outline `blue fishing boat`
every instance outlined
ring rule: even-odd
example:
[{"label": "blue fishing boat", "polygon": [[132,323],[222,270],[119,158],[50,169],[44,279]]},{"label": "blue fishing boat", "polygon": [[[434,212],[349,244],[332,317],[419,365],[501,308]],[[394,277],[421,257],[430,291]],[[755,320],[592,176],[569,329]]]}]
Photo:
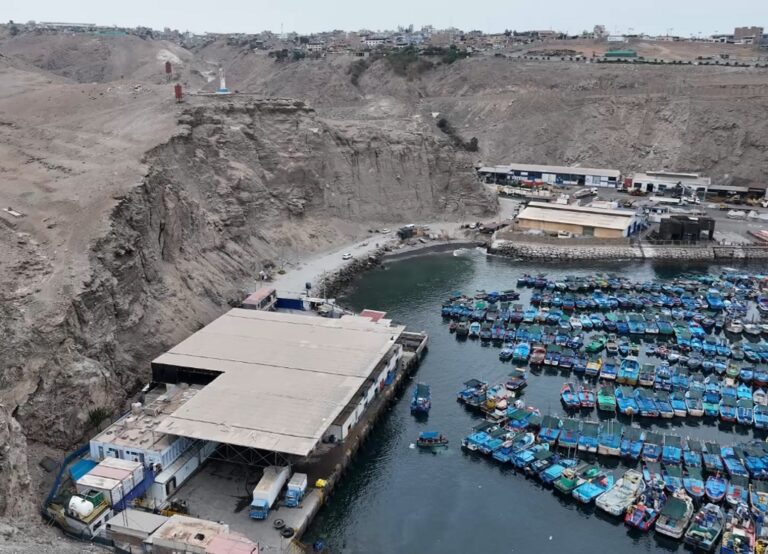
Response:
[{"label": "blue fishing boat", "polygon": [[705,493],[705,483],[700,467],[687,467],[683,477],[683,486],[688,495],[692,497],[694,501],[698,501],[702,499]]},{"label": "blue fishing boat", "polygon": [[577,441],[577,446],[578,450],[590,453],[596,453],[598,445],[599,423],[586,421],[582,423],[581,431]]},{"label": "blue fishing boat", "polygon": [[423,383],[418,383],[414,389],[410,406],[411,413],[415,415],[424,415],[428,414],[431,408],[431,400],[430,387]]},{"label": "blue fishing boat", "polygon": [[582,504],[589,504],[602,494],[611,488],[614,483],[614,478],[612,474],[602,471],[598,475],[577,487],[572,493],[573,497]]},{"label": "blue fishing boat", "polygon": [[683,459],[684,463],[687,468],[698,467],[702,467],[703,463],[702,456],[702,451],[703,449],[701,443],[695,440],[687,439],[685,447],[683,451]]},{"label": "blue fishing boat", "polygon": [[725,422],[735,422],[737,418],[737,403],[736,399],[730,396],[724,397],[720,400],[719,411],[720,419]]},{"label": "blue fishing boat", "polygon": [[622,361],[616,377],[616,381],[621,384],[636,385],[638,381],[640,369],[640,365],[637,359],[633,356],[628,356]]},{"label": "blue fishing boat", "polygon": [[521,469],[528,465],[536,459],[536,453],[544,450],[549,451],[549,445],[544,443],[540,443],[538,444],[534,444],[532,447],[521,450],[517,452],[513,453],[511,460],[512,463],[516,468]]},{"label": "blue fishing boat", "polygon": [[637,503],[633,504],[627,511],[624,521],[627,526],[637,529],[642,532],[648,532],[658,518],[667,501],[667,497],[663,490],[663,486],[659,487],[646,487],[645,491],[639,498]]},{"label": "blue fishing boat", "polygon": [[502,361],[508,361],[512,359],[514,352],[514,347],[511,343],[506,343],[500,351],[499,354],[499,359]]},{"label": "blue fishing boat", "polygon": [[749,473],[745,466],[736,454],[734,447],[723,447],[721,450],[721,457],[727,473],[731,477],[736,475],[741,476],[748,477]]},{"label": "blue fishing boat", "polygon": [[513,354],[513,361],[520,362],[525,362],[527,361],[531,351],[531,346],[529,342],[520,342],[515,346]]},{"label": "blue fishing boat", "polygon": [[705,445],[705,449],[703,453],[703,461],[706,471],[711,474],[718,473],[723,473],[725,469],[721,455],[721,447],[715,442],[707,442]]},{"label": "blue fishing boat", "polygon": [[558,445],[563,448],[570,449],[576,449],[578,444],[579,437],[580,421],[576,419],[565,419],[563,423],[558,441]]},{"label": "blue fishing boat", "polygon": [[615,358],[609,357],[604,361],[600,370],[600,378],[607,381],[612,381],[616,379],[618,370],[618,364]]},{"label": "blue fishing boat", "polygon": [[652,392],[651,392],[646,389],[637,388],[634,392],[634,397],[639,409],[640,415],[644,417],[650,417],[654,418],[659,417],[659,411]]},{"label": "blue fishing boat", "polygon": [[665,464],[671,464],[678,465],[682,462],[683,454],[682,441],[680,437],[676,435],[666,435],[664,438],[664,444],[662,450],[662,462]]},{"label": "blue fishing boat", "polygon": [[562,420],[555,416],[545,415],[542,420],[541,426],[539,432],[538,437],[541,442],[552,445],[556,443],[559,437],[562,425]]},{"label": "blue fishing boat", "polygon": [[764,518],[768,513],[768,482],[764,481],[753,481],[750,485],[749,489],[750,491],[750,501],[753,513],[760,517]]},{"label": "blue fishing boat", "polygon": [[551,485],[562,476],[564,471],[568,469],[573,469],[577,466],[578,461],[574,459],[560,459],[560,460],[543,471],[539,473],[539,480],[546,485]]},{"label": "blue fishing boat", "polygon": [[754,371],[752,367],[748,366],[744,366],[739,369],[739,378],[743,383],[748,385],[752,383],[754,378]]},{"label": "blue fishing boat", "polygon": [[753,394],[752,388],[748,385],[742,382],[738,385],[737,390],[737,399],[741,400],[742,399],[747,399],[752,400]]},{"label": "blue fishing boat", "polygon": [[720,400],[721,400],[719,383],[715,381],[716,382],[710,382],[706,384],[706,388],[702,399],[703,405],[704,415],[708,417],[717,417],[720,409]]},{"label": "blue fishing boat", "polygon": [[646,462],[657,462],[661,459],[662,449],[662,436],[656,433],[649,432],[646,435],[642,453],[642,460]]},{"label": "blue fishing boat", "polygon": [[742,398],[737,401],[737,410],[736,419],[739,424],[747,426],[752,426],[754,419],[754,407],[751,398]]},{"label": "blue fishing boat", "polygon": [[637,402],[634,397],[634,392],[632,388],[624,386],[626,387],[618,387],[615,392],[618,409],[620,413],[631,416],[639,413],[639,407]]},{"label": "blue fishing boat", "polygon": [[469,337],[472,338],[478,338],[480,335],[481,329],[481,325],[478,321],[473,321],[469,326]]},{"label": "blue fishing boat", "polygon": [[655,400],[657,408],[659,413],[659,417],[665,419],[669,419],[674,418],[675,412],[670,400],[670,396],[668,392],[664,391],[658,391],[655,395]]},{"label": "blue fishing boat", "polygon": [[617,456],[621,453],[621,447],[623,428],[621,424],[610,421],[603,424],[600,428],[598,435],[598,446],[597,451],[598,455]]},{"label": "blue fishing boat", "polygon": [[683,476],[681,467],[678,465],[673,465],[670,464],[662,466],[662,477],[665,488],[671,495],[683,487]]},{"label": "blue fishing boat", "polygon": [[653,385],[655,390],[661,390],[671,392],[672,388],[672,372],[668,363],[664,362],[656,368],[654,381]]},{"label": "blue fishing boat", "polygon": [[576,409],[580,407],[580,400],[576,389],[574,384],[570,383],[565,383],[562,387],[560,392],[561,400],[565,408],[570,409]]},{"label": "blue fishing boat", "polygon": [[754,406],[753,413],[754,425],[756,429],[764,429],[768,428],[768,406],[759,404]]},{"label": "blue fishing boat", "polygon": [[620,445],[620,456],[627,459],[635,460],[639,459],[644,445],[645,433],[642,429],[635,427],[626,427],[625,426]]},{"label": "blue fishing boat", "polygon": [[648,487],[653,488],[658,488],[656,487],[664,488],[663,472],[660,464],[655,462],[644,462],[642,468],[643,479]]},{"label": "blue fishing boat", "polygon": [[536,452],[533,460],[524,466],[524,470],[527,475],[536,476],[549,467],[559,461],[560,456],[548,449],[543,449]]},{"label": "blue fishing boat", "polygon": [[417,446],[423,448],[430,448],[447,447],[449,441],[441,433],[434,431],[424,431],[419,434],[416,443]]},{"label": "blue fishing boat", "polygon": [[527,372],[523,369],[515,369],[509,376],[505,384],[505,389],[512,391],[517,391],[521,390],[527,386]]},{"label": "blue fishing boat", "polygon": [[715,289],[710,289],[706,295],[706,299],[709,309],[713,311],[720,311],[724,309],[725,305],[721,297],[719,292]]},{"label": "blue fishing boat", "polygon": [[749,479],[741,476],[734,476],[727,484],[727,491],[725,495],[726,502],[733,507],[737,506],[742,503],[747,503],[749,500]]},{"label": "blue fishing boat", "polygon": [[673,392],[669,399],[672,408],[674,416],[685,418],[688,414],[687,405],[686,401],[685,394],[682,390],[678,390]]}]

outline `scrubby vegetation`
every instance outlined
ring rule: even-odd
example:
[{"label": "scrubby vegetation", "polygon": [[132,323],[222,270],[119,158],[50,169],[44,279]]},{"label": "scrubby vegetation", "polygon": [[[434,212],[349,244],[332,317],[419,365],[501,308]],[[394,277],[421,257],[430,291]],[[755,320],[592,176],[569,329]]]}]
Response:
[{"label": "scrubby vegetation", "polygon": [[470,152],[477,152],[479,149],[478,139],[476,137],[472,137],[469,141],[465,141],[458,133],[456,129],[444,118],[440,118],[437,123],[438,128],[445,134],[450,137],[456,146]]}]

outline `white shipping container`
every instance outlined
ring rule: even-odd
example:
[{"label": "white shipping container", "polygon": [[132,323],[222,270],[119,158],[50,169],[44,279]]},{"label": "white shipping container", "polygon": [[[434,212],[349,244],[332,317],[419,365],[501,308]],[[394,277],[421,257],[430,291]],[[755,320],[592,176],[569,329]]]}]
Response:
[{"label": "white shipping container", "polygon": [[137,485],[143,481],[144,477],[144,467],[142,463],[137,461],[127,460],[111,457],[107,457],[101,461],[99,465],[128,470],[132,472],[134,484]]},{"label": "white shipping container", "polygon": [[100,477],[118,480],[123,484],[125,492],[132,491],[136,484],[134,482],[133,475],[130,470],[98,465],[88,472],[88,474]]},{"label": "white shipping container", "polygon": [[95,490],[102,493],[110,506],[117,504],[122,498],[124,494],[123,488],[123,484],[118,480],[100,477],[89,474],[86,474],[77,481],[76,486],[77,492],[83,494],[90,490]]}]

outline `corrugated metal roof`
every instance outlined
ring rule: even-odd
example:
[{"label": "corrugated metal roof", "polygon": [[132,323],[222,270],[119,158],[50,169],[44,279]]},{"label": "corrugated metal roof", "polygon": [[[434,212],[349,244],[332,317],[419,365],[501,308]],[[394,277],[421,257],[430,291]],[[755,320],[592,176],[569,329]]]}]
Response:
[{"label": "corrugated metal roof", "polygon": [[529,205],[519,214],[518,219],[522,221],[527,220],[548,222],[591,227],[621,230],[627,229],[631,222],[634,214],[623,215],[601,214],[593,212],[572,211],[535,207]]},{"label": "corrugated metal roof", "polygon": [[299,314],[233,309],[156,359],[153,363],[215,371],[222,373],[157,426],[158,432],[305,456],[311,452],[338,414],[342,411],[402,333],[405,327],[376,324],[367,318],[355,317],[328,319]]},{"label": "corrugated metal roof", "polygon": [[648,181],[656,183],[662,183],[672,185],[676,185],[678,182],[683,184],[690,185],[694,184],[702,186],[709,186],[711,183],[711,178],[701,176],[694,174],[674,174],[672,173],[666,174],[662,172],[653,172],[645,173],[639,172],[634,174],[632,178],[633,182],[643,182]]},{"label": "corrugated metal roof", "polygon": [[518,164],[515,163],[506,165],[484,166],[477,171],[485,173],[507,173],[513,171],[537,172],[555,174],[564,174],[588,176],[614,177],[618,179],[621,171],[612,169],[587,168],[583,167],[551,166],[547,165],[527,164]]}]

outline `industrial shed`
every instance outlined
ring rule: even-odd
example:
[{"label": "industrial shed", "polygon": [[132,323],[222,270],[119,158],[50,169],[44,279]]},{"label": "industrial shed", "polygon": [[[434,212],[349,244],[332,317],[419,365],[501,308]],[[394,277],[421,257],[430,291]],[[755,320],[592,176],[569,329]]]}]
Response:
[{"label": "industrial shed", "polygon": [[599,208],[531,202],[517,217],[517,227],[525,229],[532,229],[555,233],[560,231],[569,232],[579,236],[602,238],[618,238],[627,237],[640,230],[641,222],[636,212],[629,210]]},{"label": "industrial shed", "polygon": [[385,319],[375,323],[370,317],[345,316],[337,320],[300,314],[240,309],[233,309],[153,361],[153,377],[156,382],[202,384],[202,388],[189,400],[162,421],[155,432],[303,457],[310,454],[343,412],[349,411],[349,419],[345,420],[346,431],[357,421],[374,391],[397,365],[403,350],[397,342],[405,327],[391,325]]},{"label": "industrial shed", "polygon": [[620,183],[620,170],[579,167],[572,167],[514,163],[506,165],[486,166],[478,167],[477,172],[479,176],[484,178],[487,182],[502,184],[518,181],[527,183],[555,185],[559,186],[570,185],[606,187],[615,187]]}]

